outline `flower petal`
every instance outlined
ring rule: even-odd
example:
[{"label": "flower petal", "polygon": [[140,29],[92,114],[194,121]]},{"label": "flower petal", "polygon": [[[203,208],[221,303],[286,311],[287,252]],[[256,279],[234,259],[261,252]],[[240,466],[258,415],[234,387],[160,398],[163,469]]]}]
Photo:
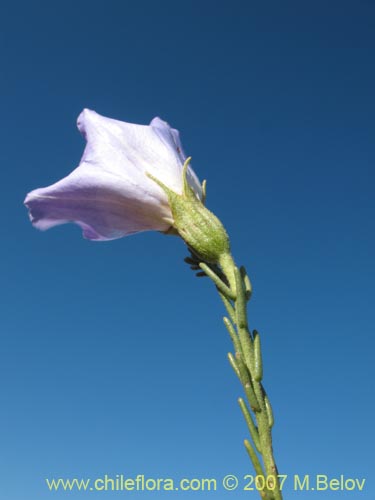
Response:
[{"label": "flower petal", "polygon": [[[78,116],[77,125],[87,142],[80,164],[70,175],[49,187],[37,189],[27,195],[25,202],[30,211],[30,218],[36,227],[44,229],[68,222],[74,222],[81,226],[85,237],[90,239],[101,240],[113,239],[137,232],[148,230],[167,231],[173,222],[167,197],[162,188],[145,174],[149,173],[180,195],[183,189],[182,169],[185,158],[177,130],[173,129],[159,118],[155,118],[149,126],[132,124],[104,117],[93,111],[86,109]],[[189,166],[188,179],[198,197],[202,196],[201,186],[193,171]]]},{"label": "flower petal", "polygon": [[[123,174],[124,168],[136,176],[148,172],[178,194],[182,194],[183,187],[182,176],[182,169],[185,158],[177,130],[172,129],[168,124],[159,118],[154,118],[149,126],[128,123],[105,117],[91,110],[85,109],[78,118],[77,123],[79,129],[86,139],[88,143],[84,153],[83,159],[88,162],[94,161],[107,155],[111,157],[111,163],[106,162],[105,168],[110,172]],[[201,197],[201,187],[199,181],[191,167],[189,167],[188,178],[197,195]]]},{"label": "flower petal", "polygon": [[84,163],[67,177],[49,187],[37,189],[27,195],[25,202],[30,211],[30,219],[35,227],[44,230],[54,226],[73,221],[83,228],[83,237],[94,240],[109,240],[119,238],[137,232],[151,230],[166,231],[170,227],[171,213],[165,196],[157,197],[145,191],[141,187],[121,180],[105,172],[91,172]]}]

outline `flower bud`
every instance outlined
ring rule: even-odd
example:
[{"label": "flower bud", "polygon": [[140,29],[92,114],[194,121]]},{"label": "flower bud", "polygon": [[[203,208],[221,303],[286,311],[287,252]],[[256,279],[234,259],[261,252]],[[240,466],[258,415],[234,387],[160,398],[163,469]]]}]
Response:
[{"label": "flower bud", "polygon": [[190,158],[188,158],[184,164],[183,175],[184,189],[181,195],[176,193],[167,187],[151,175],[150,177],[166,192],[173,217],[173,227],[196,255],[204,261],[210,263],[219,263],[224,255],[228,255],[230,251],[230,245],[228,236],[224,227],[220,221],[212,212],[208,210],[194,192],[187,180],[186,176]]}]

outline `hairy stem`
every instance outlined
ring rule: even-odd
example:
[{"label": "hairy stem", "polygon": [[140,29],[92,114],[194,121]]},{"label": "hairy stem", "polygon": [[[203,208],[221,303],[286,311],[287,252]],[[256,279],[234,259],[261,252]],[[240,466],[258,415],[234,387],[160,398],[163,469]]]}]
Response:
[{"label": "hairy stem", "polygon": [[[270,403],[262,384],[263,371],[260,340],[258,331],[250,332],[247,315],[247,303],[250,299],[252,290],[250,281],[244,268],[238,269],[235,264],[231,255],[225,254],[219,262],[222,273],[218,272],[206,263],[200,263],[199,266],[214,282],[228,312],[230,319],[224,317],[224,321],[234,345],[235,355],[229,354],[229,360],[243,387],[250,410],[241,397],[239,403],[249,429],[252,441],[245,440],[245,446],[257,474],[264,477],[264,488],[259,492],[262,499],[269,500],[282,500],[277,468],[273,454],[272,439],[273,414]],[[257,451],[261,458],[260,462]]]}]

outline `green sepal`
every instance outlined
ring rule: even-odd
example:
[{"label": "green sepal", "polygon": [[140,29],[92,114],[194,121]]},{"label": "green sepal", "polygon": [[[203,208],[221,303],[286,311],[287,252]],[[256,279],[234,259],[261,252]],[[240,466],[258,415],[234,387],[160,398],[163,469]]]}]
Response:
[{"label": "green sepal", "polygon": [[[224,227],[220,221],[212,212],[207,209],[189,184],[187,177],[187,172],[191,157],[184,162],[183,173],[183,193],[179,194],[175,192],[151,174],[146,174],[162,188],[167,195],[173,218],[172,224],[174,228],[186,243],[202,261],[214,264],[218,263],[222,256],[230,253],[230,248],[229,239]],[[203,198],[205,198],[205,184],[203,190]]]}]

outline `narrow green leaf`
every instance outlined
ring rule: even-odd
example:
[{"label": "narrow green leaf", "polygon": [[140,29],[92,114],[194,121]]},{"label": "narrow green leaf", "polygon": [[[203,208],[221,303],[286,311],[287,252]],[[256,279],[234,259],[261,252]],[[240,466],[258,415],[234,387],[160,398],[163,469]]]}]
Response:
[{"label": "narrow green leaf", "polygon": [[197,260],[194,259],[190,257],[185,257],[184,260],[184,262],[190,265],[198,265],[198,264]]},{"label": "narrow green leaf", "polygon": [[224,294],[228,299],[235,300],[236,296],[234,292],[216,275],[208,265],[204,263],[200,263],[199,265],[200,267],[215,284],[220,292]]},{"label": "narrow green leaf", "polygon": [[243,414],[249,430],[251,436],[255,445],[255,446],[259,453],[261,453],[261,450],[258,430],[255,424],[248,408],[245,402],[242,398],[239,398],[238,401],[240,407]]},{"label": "narrow green leaf", "polygon": [[264,472],[262,466],[256,453],[252,445],[249,440],[245,439],[244,442],[245,447],[253,464],[255,470],[257,475],[264,476]]},{"label": "narrow green leaf", "polygon": [[252,293],[252,285],[249,277],[244,266],[241,266],[240,269],[241,277],[242,277],[245,289],[245,292],[246,300],[249,301],[251,297]]},{"label": "narrow green leaf", "polygon": [[233,325],[227,317],[223,317],[223,321],[228,331],[232,341],[234,345],[235,351],[240,353],[241,354],[242,354],[242,350],[240,342],[234,327]]},{"label": "narrow green leaf", "polygon": [[229,315],[231,321],[235,324],[236,322],[236,317],[235,310],[227,297],[219,291],[219,294]]},{"label": "narrow green leaf", "polygon": [[274,424],[274,417],[272,407],[268,397],[266,393],[264,399],[267,415],[268,419],[269,427],[272,428]]},{"label": "narrow green leaf", "polygon": [[235,373],[240,380],[241,380],[241,378],[239,370],[235,359],[232,353],[228,353],[228,358],[229,362],[231,365]]},{"label": "narrow green leaf", "polygon": [[263,367],[261,349],[260,338],[259,334],[257,330],[254,330],[253,332],[254,360],[254,373],[253,373],[255,381],[261,381],[263,377]]},{"label": "narrow green leaf", "polygon": [[207,277],[206,273],[204,272],[200,272],[202,271],[196,273],[196,277]]},{"label": "narrow green leaf", "polygon": [[254,391],[249,373],[240,353],[238,351],[236,354],[236,360],[240,375],[240,379],[245,391],[248,400],[251,408],[255,412],[259,412],[261,409],[257,398]]}]

